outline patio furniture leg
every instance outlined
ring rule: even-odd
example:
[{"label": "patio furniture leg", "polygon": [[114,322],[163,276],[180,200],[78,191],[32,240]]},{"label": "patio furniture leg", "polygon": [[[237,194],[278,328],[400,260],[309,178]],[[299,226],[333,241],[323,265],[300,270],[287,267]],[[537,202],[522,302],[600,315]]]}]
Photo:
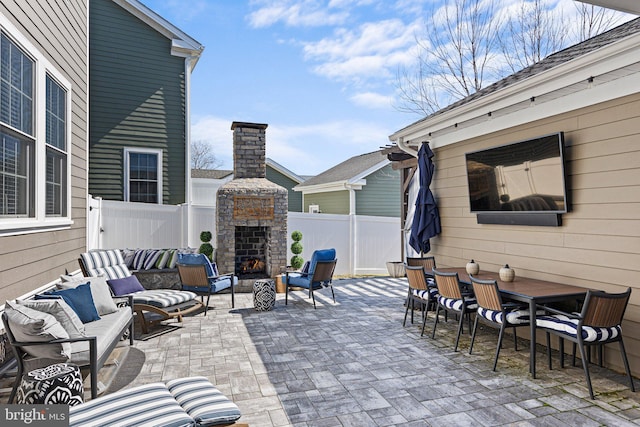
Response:
[{"label": "patio furniture leg", "polygon": [[464,315],[465,314],[461,313],[459,323],[457,334],[456,341],[454,349],[454,352],[456,352],[458,347],[460,336],[463,330],[464,319]]},{"label": "patio furniture leg", "polygon": [[[435,319],[432,334],[432,339],[435,339],[435,335],[436,329],[438,322],[439,313],[440,309],[440,305],[438,305],[438,307],[436,309]],[[445,312],[446,314],[446,311]]]},{"label": "patio furniture leg", "polygon": [[405,306],[406,304],[406,306],[404,318],[403,323],[403,327],[406,326],[407,314],[408,316],[410,302],[410,300],[412,305],[413,300],[408,297],[407,298]]},{"label": "patio furniture leg", "polygon": [[625,367],[625,370],[629,379],[630,383],[630,387],[633,392],[636,392],[635,388],[633,378],[631,375],[629,364],[624,345],[622,338],[619,342],[620,344],[620,350],[623,358],[623,362]]},{"label": "patio furniture leg", "polygon": [[425,308],[423,319],[421,335],[422,337],[424,334],[427,317],[427,314],[426,307],[423,303],[424,310]]},{"label": "patio furniture leg", "polygon": [[517,328],[513,327],[514,341],[514,350],[517,351],[518,351],[517,340],[517,336],[516,329]]},{"label": "patio furniture leg", "polygon": [[563,368],[564,368],[564,339],[560,337],[559,340],[560,361],[560,367]]},{"label": "patio furniture leg", "polygon": [[586,355],[584,346],[581,341],[579,344],[580,355],[582,359],[583,369],[584,370],[587,383],[591,399],[595,399],[595,398],[592,387],[589,371],[588,366],[588,362],[586,358]]},{"label": "patio furniture leg", "polygon": [[547,354],[548,364],[548,369],[551,370],[552,370],[551,350],[551,342],[550,333],[547,332],[546,335]]},{"label": "patio furniture leg", "polygon": [[507,325],[503,322],[500,329],[499,334],[498,342],[494,360],[493,369],[493,371],[496,371],[497,363],[502,344],[502,342],[504,337],[505,327]]},{"label": "patio furniture leg", "polygon": [[478,321],[479,316],[476,316],[475,319],[473,327],[471,336],[471,340],[469,350],[469,354],[472,354],[473,347],[475,339],[477,329]]}]

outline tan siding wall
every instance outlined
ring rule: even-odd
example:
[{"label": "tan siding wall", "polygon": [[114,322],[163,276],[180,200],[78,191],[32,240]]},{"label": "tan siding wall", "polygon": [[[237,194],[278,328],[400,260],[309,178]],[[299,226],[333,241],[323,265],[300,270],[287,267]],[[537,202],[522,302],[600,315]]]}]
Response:
[{"label": "tan siding wall", "polygon": [[72,218],[74,222],[70,229],[4,237],[0,237],[0,304],[54,280],[67,269],[71,271],[78,268],[76,258],[85,250],[86,236],[86,200],[87,110],[87,68],[88,64],[87,27],[87,0],[76,0],[49,2],[27,2],[20,0],[3,0],[0,4],[0,13],[7,17],[73,85],[70,99],[71,105],[71,174]]},{"label": "tan siding wall", "polygon": [[[634,376],[640,375],[640,286],[637,280],[640,272],[640,130],[640,95],[635,95],[530,124],[441,148],[435,150],[436,173],[432,187],[439,205],[442,224],[442,234],[430,242],[439,266],[460,266],[474,258],[484,270],[497,271],[505,262],[515,268],[517,275],[622,293],[628,285],[634,288],[625,318],[624,335]],[[572,211],[564,215],[562,227],[542,227],[477,224],[475,214],[470,214],[464,160],[465,152],[517,141],[559,131],[565,132]],[[615,345],[606,351],[607,362],[616,370],[622,370],[622,363]]]}]

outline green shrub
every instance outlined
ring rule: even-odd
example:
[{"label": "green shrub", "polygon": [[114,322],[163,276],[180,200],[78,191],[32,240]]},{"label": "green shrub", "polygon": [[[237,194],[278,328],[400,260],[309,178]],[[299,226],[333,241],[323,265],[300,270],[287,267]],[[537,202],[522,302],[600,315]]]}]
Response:
[{"label": "green shrub", "polygon": [[292,253],[296,255],[298,255],[302,253],[303,248],[301,243],[296,241],[297,242],[292,243],[291,247],[290,248]]},{"label": "green shrub", "polygon": [[304,262],[303,258],[297,255],[295,255],[291,258],[290,263],[291,261],[291,267],[295,269],[299,269],[303,266]]},{"label": "green shrub", "polygon": [[212,238],[212,233],[209,231],[202,231],[200,234],[200,238],[203,243],[200,246],[198,250],[199,253],[204,254],[209,258],[209,260],[213,261],[213,255],[214,249],[210,242]]}]

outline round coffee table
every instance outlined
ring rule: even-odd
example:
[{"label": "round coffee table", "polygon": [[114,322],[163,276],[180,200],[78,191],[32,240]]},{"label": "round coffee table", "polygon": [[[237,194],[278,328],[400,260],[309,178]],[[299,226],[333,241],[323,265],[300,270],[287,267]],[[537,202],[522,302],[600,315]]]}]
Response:
[{"label": "round coffee table", "polygon": [[78,366],[70,363],[61,363],[30,371],[22,377],[20,385],[17,391],[17,404],[66,404],[70,406],[74,406],[83,403],[84,399],[84,390],[82,376]]},{"label": "round coffee table", "polygon": [[276,290],[274,281],[270,279],[261,279],[256,281],[253,286],[253,294],[254,308],[258,311],[269,311],[274,308],[276,299]]}]

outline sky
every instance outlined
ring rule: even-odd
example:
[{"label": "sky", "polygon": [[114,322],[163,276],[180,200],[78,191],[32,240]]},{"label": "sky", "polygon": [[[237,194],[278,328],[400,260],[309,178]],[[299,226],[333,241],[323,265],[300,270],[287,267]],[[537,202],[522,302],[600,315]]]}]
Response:
[{"label": "sky", "polygon": [[[388,136],[422,117],[397,110],[397,70],[415,60],[416,36],[422,30],[424,11],[439,0],[140,0],[147,6],[206,47],[192,74],[191,93],[191,139],[210,143],[222,169],[232,169],[232,121],[266,123],[266,155],[270,158],[298,175],[315,175],[357,155],[372,152],[390,143]],[[570,4],[571,0],[547,0],[553,3]],[[505,0],[506,5],[520,0]]]}]

